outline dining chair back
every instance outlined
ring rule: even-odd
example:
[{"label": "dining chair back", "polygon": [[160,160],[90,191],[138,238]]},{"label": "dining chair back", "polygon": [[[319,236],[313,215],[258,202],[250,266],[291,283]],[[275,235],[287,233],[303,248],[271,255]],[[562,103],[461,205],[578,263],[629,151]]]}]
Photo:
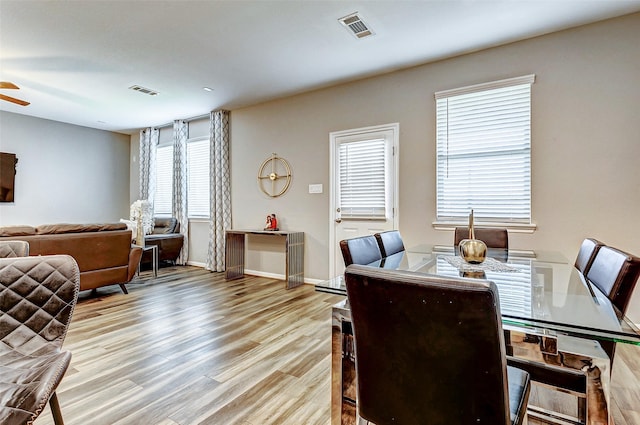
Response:
[{"label": "dining chair back", "polygon": [[[580,249],[575,265],[577,269],[584,273],[588,283],[596,286],[624,315],[640,273],[640,258],[603,244],[595,239],[585,239]],[[568,392],[578,396],[577,421],[582,424],[586,421],[587,385],[585,375],[568,370],[557,368],[516,358],[510,357],[507,363],[528,371],[533,382],[540,383],[548,387],[559,389],[564,392]],[[598,342],[610,360],[611,367],[613,367],[616,348],[616,342],[603,340]]]},{"label": "dining chair back", "polygon": [[525,419],[530,385],[528,373],[507,366],[497,287],[491,281],[441,277],[427,274],[351,265],[346,268],[345,279],[354,333],[355,345],[358,414],[364,419],[379,425],[448,424],[521,424]]},{"label": "dining chair back", "polygon": [[29,255],[29,243],[25,241],[15,240],[9,240],[7,241],[0,241],[0,258],[19,257],[25,257]]},{"label": "dining chair back", "polygon": [[[491,248],[508,249],[508,232],[506,228],[474,227],[475,239],[481,240],[486,244],[487,248]],[[469,238],[469,227],[456,227],[454,237],[454,245],[458,246],[462,240]]]},{"label": "dining chair back", "polygon": [[[635,287],[638,281],[640,274],[640,258],[609,246],[602,246],[598,251],[587,273],[586,278],[588,282],[594,285],[610,299],[612,303],[623,315],[625,314]],[[612,341],[600,341],[600,345],[610,358],[612,367],[616,350],[616,342]]]},{"label": "dining chair back", "polygon": [[369,235],[340,241],[340,246],[345,265],[358,264],[365,265],[382,259],[381,252],[377,241],[374,235]]},{"label": "dining chair back", "polygon": [[591,238],[587,238],[583,240],[575,261],[575,266],[582,274],[586,276],[594,260],[596,255],[599,250],[605,244],[595,239]]},{"label": "dining chair back", "polygon": [[79,268],[73,257],[66,255],[51,255],[0,259],[0,362],[0,423],[8,425],[32,424],[49,402],[55,425],[63,425],[56,390],[70,364],[71,352],[61,350],[77,300],[80,285]]},{"label": "dining chair back", "polygon": [[[624,314],[627,308],[640,273],[640,258],[604,244],[594,239],[585,239],[580,248],[575,265],[577,269],[584,273],[588,283],[595,286]],[[530,374],[533,382],[574,394],[578,396],[578,416],[575,420],[579,423],[585,423],[586,419],[587,391],[587,384],[584,374],[510,357],[507,362],[511,365],[524,369]],[[616,346],[615,341],[598,341],[603,350],[609,357],[613,369]]]},{"label": "dining chair back", "polygon": [[376,237],[382,257],[388,257],[394,254],[404,251],[405,249],[401,235],[398,230],[391,230],[389,231],[381,232],[374,235]]},{"label": "dining chair back", "polygon": [[634,289],[640,275],[640,258],[609,246],[602,246],[598,251],[585,277],[609,298],[614,305],[624,314],[625,314]]}]

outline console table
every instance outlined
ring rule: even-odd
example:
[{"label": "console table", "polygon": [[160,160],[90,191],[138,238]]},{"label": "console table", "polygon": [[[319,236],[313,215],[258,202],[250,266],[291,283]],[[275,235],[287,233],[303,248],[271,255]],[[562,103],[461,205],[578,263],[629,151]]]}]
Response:
[{"label": "console table", "polygon": [[241,278],[244,274],[245,256],[245,243],[246,235],[263,235],[284,237],[286,246],[285,252],[286,260],[286,289],[290,289],[304,284],[304,232],[284,231],[244,230],[227,230],[225,233],[226,242],[225,253],[225,278],[229,280]]}]

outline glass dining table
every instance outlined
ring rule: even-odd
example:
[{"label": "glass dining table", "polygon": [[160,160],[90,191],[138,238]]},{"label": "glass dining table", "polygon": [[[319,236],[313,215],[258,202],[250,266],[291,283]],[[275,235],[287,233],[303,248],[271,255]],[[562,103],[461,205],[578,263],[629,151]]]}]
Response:
[{"label": "glass dining table", "polygon": [[[586,393],[578,396],[586,398],[585,424],[612,423],[610,404],[610,386],[611,362],[597,341],[610,341],[640,345],[640,332],[628,318],[621,314],[603,293],[589,283],[563,255],[554,252],[518,250],[489,250],[487,258],[481,265],[467,264],[451,246],[420,245],[373,263],[369,266],[454,277],[465,277],[492,280],[498,287],[507,354],[528,362],[541,363],[551,368],[562,368],[585,375]],[[355,423],[355,362],[348,299],[332,306],[332,425]],[[346,296],[346,286],[342,275],[315,285],[317,291]],[[555,413],[534,407],[529,414],[538,417],[551,417]]]}]

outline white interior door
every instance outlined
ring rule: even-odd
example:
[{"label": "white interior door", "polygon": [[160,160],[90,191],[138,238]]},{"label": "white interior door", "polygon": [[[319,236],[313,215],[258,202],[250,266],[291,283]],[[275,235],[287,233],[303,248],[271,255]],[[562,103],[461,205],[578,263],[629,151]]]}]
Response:
[{"label": "white interior door", "polygon": [[344,264],[339,244],[341,240],[375,233],[387,230],[397,229],[398,215],[397,178],[398,138],[399,124],[385,125],[330,133],[331,151],[331,196],[330,227],[331,231],[330,244],[330,277],[344,273]]}]

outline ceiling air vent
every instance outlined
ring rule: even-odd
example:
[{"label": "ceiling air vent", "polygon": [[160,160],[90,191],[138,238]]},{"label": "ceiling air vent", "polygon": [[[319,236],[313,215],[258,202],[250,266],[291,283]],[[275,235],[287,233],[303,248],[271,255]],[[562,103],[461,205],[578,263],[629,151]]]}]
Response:
[{"label": "ceiling air vent", "polygon": [[141,86],[135,85],[132,86],[128,88],[130,89],[142,93],[147,94],[151,96],[155,96],[159,94],[158,92]]},{"label": "ceiling air vent", "polygon": [[339,19],[339,20],[354,36],[358,38],[362,38],[370,36],[375,33],[369,28],[358,14],[357,12],[354,13],[349,15]]}]

